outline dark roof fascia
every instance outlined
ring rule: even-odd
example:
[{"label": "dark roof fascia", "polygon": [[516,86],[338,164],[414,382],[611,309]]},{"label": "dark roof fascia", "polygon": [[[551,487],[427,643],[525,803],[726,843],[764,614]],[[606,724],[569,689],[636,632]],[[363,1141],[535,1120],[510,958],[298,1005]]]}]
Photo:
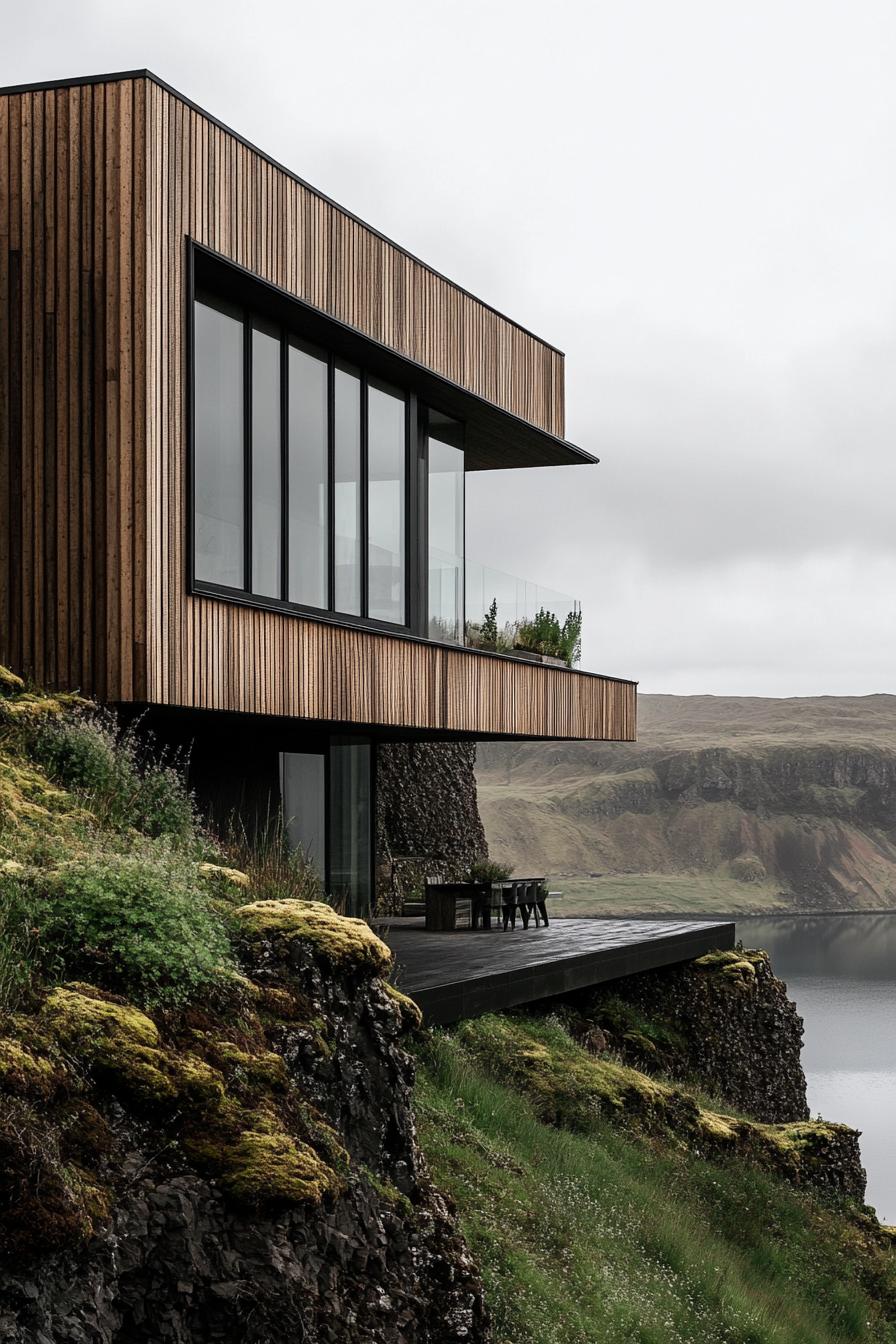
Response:
[{"label": "dark roof fascia", "polygon": [[0,96],[11,95],[117,82],[146,78],[203,117],[327,204],[338,210],[344,215],[406,257],[521,332],[564,358],[563,351],[440,272],[406,248],[337,202],[193,101],[148,69],[137,69],[97,75],[67,78],[0,87]]},{"label": "dark roof fascia", "polygon": [[[302,315],[305,336],[386,378],[405,383],[437,409],[466,422],[474,435],[483,435],[481,448],[475,440],[468,445],[467,469],[508,469],[538,466],[591,465],[599,463],[597,457],[470,390],[279,286],[205,245],[189,239],[197,286],[219,279],[226,292],[251,305],[252,294],[265,291],[272,315],[293,311]],[[520,456],[498,453],[507,460],[491,460],[488,444],[493,430],[503,439],[512,438]]]}]

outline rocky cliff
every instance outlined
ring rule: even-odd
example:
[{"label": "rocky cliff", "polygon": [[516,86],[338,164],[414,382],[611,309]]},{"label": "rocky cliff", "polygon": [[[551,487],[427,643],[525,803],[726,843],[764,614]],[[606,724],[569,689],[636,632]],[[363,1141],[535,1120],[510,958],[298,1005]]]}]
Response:
[{"label": "rocky cliff", "polygon": [[896,902],[896,697],[807,701],[735,701],[722,698],[643,696],[639,744],[555,744],[534,752],[530,744],[489,744],[480,750],[478,769],[481,807],[490,843],[497,857],[549,870],[568,885],[580,908],[607,909],[825,910],[892,907]]},{"label": "rocky cliff", "polygon": [[244,906],[235,913],[247,976],[234,987],[230,1002],[186,1012],[150,1015],[113,996],[79,983],[55,989],[7,1024],[0,1045],[0,1339],[32,1344],[127,1344],[198,1341],[441,1342],[486,1339],[482,1286],[445,1201],[430,1183],[417,1146],[412,1105],[413,1068],[402,1042],[420,1023],[415,1008],[385,984],[389,952],[364,926],[309,903],[268,901]]}]

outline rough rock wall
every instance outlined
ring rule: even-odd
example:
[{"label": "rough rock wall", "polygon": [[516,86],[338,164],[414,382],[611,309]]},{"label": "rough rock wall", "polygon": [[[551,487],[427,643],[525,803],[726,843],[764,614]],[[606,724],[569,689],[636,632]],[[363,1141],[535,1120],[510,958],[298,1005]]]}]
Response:
[{"label": "rough rock wall", "polygon": [[[210,1344],[483,1344],[489,1337],[480,1281],[447,1204],[431,1184],[418,1148],[411,1103],[413,1068],[401,1040],[420,1020],[415,1008],[381,980],[386,950],[360,922],[338,920],[325,908],[293,901],[245,907],[248,1007],[226,1019],[193,1017],[175,1027],[79,984],[57,992],[18,1026],[20,1041],[5,1044],[8,1067],[1,1083],[26,1095],[2,1097],[3,1106],[21,1107],[19,1131],[6,1127],[0,1150],[0,1339],[18,1344]],[[37,1128],[47,1117],[57,1121],[53,1138],[68,1187],[40,1180],[40,1166],[51,1158],[50,1144],[15,1147],[25,1125]],[[75,1142],[64,1124],[73,1100],[91,1115],[90,1132]]]},{"label": "rough rock wall", "polygon": [[632,1066],[650,1072],[661,1072],[700,1085],[756,1119],[773,1124],[807,1119],[806,1080],[800,1061],[803,1025],[784,983],[773,974],[766,952],[731,951],[713,952],[692,962],[636,975],[572,996],[571,1003],[580,1015],[576,1033],[593,1046],[615,1049]]},{"label": "rough rock wall", "polygon": [[382,914],[399,911],[404,900],[419,897],[425,877],[453,880],[463,878],[471,863],[489,854],[478,807],[474,772],[476,745],[465,743],[397,743],[380,745],[377,750],[377,784],[376,839],[377,843],[376,908]]}]

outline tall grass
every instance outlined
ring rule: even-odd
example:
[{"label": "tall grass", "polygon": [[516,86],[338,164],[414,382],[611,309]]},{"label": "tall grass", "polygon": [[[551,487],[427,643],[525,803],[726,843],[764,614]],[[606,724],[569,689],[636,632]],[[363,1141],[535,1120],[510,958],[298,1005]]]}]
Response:
[{"label": "tall grass", "polygon": [[[418,1085],[420,1136],[436,1182],[456,1199],[463,1228],[482,1268],[495,1321],[497,1344],[766,1344],[824,1344],[896,1340],[896,1281],[883,1252],[864,1254],[849,1223],[838,1211],[742,1164],[718,1165],[690,1154],[662,1152],[597,1121],[594,1136],[577,1135],[544,1125],[520,1094],[485,1077],[451,1035],[440,1034],[423,1051]],[[889,1321],[878,1304],[889,1296]]]},{"label": "tall grass", "polygon": [[324,900],[325,896],[317,869],[301,848],[291,845],[281,816],[277,813],[270,816],[264,824],[250,831],[239,816],[233,816],[228,824],[222,843],[228,862],[249,876],[254,899],[275,899]]}]

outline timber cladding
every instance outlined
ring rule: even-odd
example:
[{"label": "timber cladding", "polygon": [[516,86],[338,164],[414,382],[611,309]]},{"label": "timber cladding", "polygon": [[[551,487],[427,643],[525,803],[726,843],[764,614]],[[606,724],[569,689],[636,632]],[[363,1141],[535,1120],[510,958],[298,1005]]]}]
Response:
[{"label": "timber cladding", "polygon": [[460,651],[191,595],[187,589],[187,242],[189,238],[527,422],[559,437],[563,432],[563,356],[342,211],[148,75],[0,94],[0,626],[0,658],[50,686],[78,687],[102,699],[242,710],[340,721],[487,733],[574,737],[629,737],[634,733],[634,688],[629,684]]}]

